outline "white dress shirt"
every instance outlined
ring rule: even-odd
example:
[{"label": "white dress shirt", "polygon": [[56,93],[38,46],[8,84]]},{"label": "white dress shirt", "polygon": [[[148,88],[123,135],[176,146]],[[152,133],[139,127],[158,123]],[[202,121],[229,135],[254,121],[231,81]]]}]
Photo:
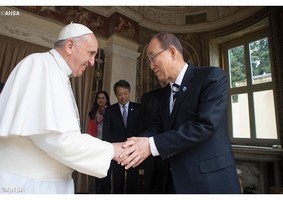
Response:
[{"label": "white dress shirt", "polygon": [[[154,141],[154,137],[150,137],[149,140],[149,142],[151,153],[153,156],[158,156],[159,154],[158,150],[157,149]],[[175,82],[176,84],[181,85],[183,78],[188,67],[188,65],[186,62],[185,65],[178,76]],[[170,101],[169,108],[172,104],[173,94],[172,89],[171,90]],[[170,83],[171,88],[172,88],[172,87],[173,83]]]},{"label": "white dress shirt", "polygon": [[[119,103],[120,107],[121,114],[123,117],[123,109],[124,109],[122,104]],[[126,113],[127,112],[128,114],[129,101],[125,104]]]}]

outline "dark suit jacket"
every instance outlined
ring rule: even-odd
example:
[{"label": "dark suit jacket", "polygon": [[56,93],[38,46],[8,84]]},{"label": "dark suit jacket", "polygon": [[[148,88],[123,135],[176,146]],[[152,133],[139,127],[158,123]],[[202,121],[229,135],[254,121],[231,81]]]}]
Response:
[{"label": "dark suit jacket", "polygon": [[196,194],[207,193],[240,193],[240,188],[235,166],[233,154],[230,143],[227,128],[227,82],[225,74],[222,69],[215,67],[195,67],[190,64],[184,76],[171,116],[169,112],[169,102],[171,89],[169,85],[164,88],[160,98],[159,108],[161,124],[143,134],[148,135],[155,135],[154,140],[158,151],[162,159],[169,159],[170,167],[175,188],[176,193],[192,193]]},{"label": "dark suit jacket", "polygon": [[129,102],[128,114],[127,123],[127,128],[125,127],[121,113],[119,103],[114,104],[106,108],[105,113],[103,124],[103,140],[113,143],[114,142],[122,142],[126,141],[128,137],[136,136],[141,133],[140,111],[140,104],[132,102]]},{"label": "dark suit jacket", "polygon": [[[103,130],[102,139],[111,143],[116,142],[122,142],[126,141],[128,137],[137,136],[141,133],[140,118],[140,104],[132,102],[129,102],[127,122],[127,127],[125,127],[122,116],[120,108],[119,103],[114,104],[106,108],[104,117],[103,126]],[[124,193],[125,177],[125,170],[122,166],[117,164],[117,162],[112,160],[110,169],[107,178],[109,181],[111,178],[111,171],[113,172],[112,179],[113,193],[116,194]],[[138,168],[132,168],[127,170],[126,183],[126,193],[130,194],[134,194],[138,193]]]},{"label": "dark suit jacket", "polygon": [[142,95],[141,100],[141,120],[142,130],[144,131],[150,128],[152,128],[153,125],[155,120],[156,120],[158,113],[158,111],[157,113],[159,101],[158,99],[162,90],[162,88],[158,88],[158,89],[153,90],[146,93]]},{"label": "dark suit jacket", "polygon": [[[140,166],[140,168],[144,169],[144,174],[143,179],[144,183],[143,188],[143,193],[148,194],[158,194],[163,193],[166,181],[166,176],[168,168],[168,164],[167,160],[163,160],[158,156],[154,157],[150,155]],[[142,95],[141,100],[141,114],[142,130],[144,131],[154,126],[154,123],[158,117],[158,106],[160,101],[159,98],[161,91],[162,93],[162,87],[148,92]]]}]

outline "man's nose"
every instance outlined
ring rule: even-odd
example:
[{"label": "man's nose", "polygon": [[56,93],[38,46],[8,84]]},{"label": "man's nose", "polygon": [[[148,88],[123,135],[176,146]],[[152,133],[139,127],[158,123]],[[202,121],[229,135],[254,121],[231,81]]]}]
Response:
[{"label": "man's nose", "polygon": [[150,69],[154,71],[155,67],[155,66],[154,62],[150,62]]},{"label": "man's nose", "polygon": [[88,62],[89,66],[94,66],[95,62],[95,60],[92,56],[92,58],[90,58]]}]

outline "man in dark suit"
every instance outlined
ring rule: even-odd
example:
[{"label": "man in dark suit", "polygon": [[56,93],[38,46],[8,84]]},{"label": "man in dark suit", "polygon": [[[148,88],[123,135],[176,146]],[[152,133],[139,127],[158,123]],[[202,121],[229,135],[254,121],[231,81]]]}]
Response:
[{"label": "man in dark suit", "polygon": [[[120,80],[114,84],[114,90],[118,103],[112,105],[106,108],[105,113],[103,129],[103,140],[108,141],[124,141],[128,138],[132,136],[136,136],[141,133],[140,116],[140,104],[133,102],[129,102],[130,92],[130,84],[124,80]],[[126,171],[123,167],[116,162],[112,162],[111,164],[113,187],[113,194],[120,194],[124,193],[124,191],[128,194],[134,194],[138,193],[138,188],[139,168],[133,168]],[[124,190],[125,180],[126,182],[126,190]],[[110,172],[108,177],[111,175]],[[126,175],[126,180],[124,179]]]},{"label": "man in dark suit", "polygon": [[[185,63],[183,56],[183,50],[180,42],[177,37],[170,33],[158,33],[151,39],[147,49],[148,63],[156,75],[159,81],[166,81],[171,82],[163,90],[161,96],[161,100],[159,104],[160,116],[160,122],[153,128],[145,132],[148,137],[133,137],[128,139],[124,146],[133,145],[120,156],[126,158],[122,163],[126,168],[135,167],[151,154],[155,156],[159,155],[163,159],[168,159],[169,165],[167,176],[166,185],[164,192],[169,193],[201,194],[214,193],[220,194],[227,193],[241,193],[233,154],[228,134],[227,125],[227,81],[226,76],[223,70],[217,67],[195,67],[190,64]],[[131,156],[125,156],[132,152]]]},{"label": "man in dark suit", "polygon": [[[158,194],[163,193],[166,174],[167,168],[167,160],[162,160],[159,156],[155,157],[151,155],[141,164],[140,168],[144,170],[143,181],[143,193],[148,194]],[[142,132],[153,127],[158,115],[158,108],[160,92],[162,91],[162,87],[157,89],[153,90],[143,94],[141,98],[141,112]],[[165,83],[161,83],[160,81],[160,86],[163,87],[167,84]]]}]

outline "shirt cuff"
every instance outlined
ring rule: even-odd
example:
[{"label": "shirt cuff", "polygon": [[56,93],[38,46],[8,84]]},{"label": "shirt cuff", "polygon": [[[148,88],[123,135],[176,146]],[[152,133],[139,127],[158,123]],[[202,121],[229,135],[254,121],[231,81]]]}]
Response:
[{"label": "shirt cuff", "polygon": [[151,153],[153,156],[159,156],[160,155],[156,147],[153,137],[150,137],[149,140],[149,142]]}]

